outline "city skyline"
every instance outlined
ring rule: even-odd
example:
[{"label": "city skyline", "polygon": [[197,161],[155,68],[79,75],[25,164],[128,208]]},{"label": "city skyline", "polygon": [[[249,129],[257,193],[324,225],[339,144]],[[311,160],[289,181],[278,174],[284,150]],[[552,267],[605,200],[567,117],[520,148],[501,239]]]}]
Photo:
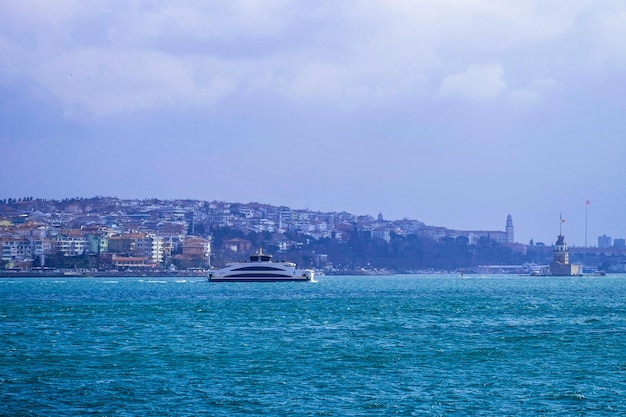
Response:
[{"label": "city skyline", "polygon": [[551,3],[515,0],[500,4],[485,0],[436,2],[277,2],[234,1],[225,3],[187,2],[180,4],[145,2],[4,2],[0,7],[0,144],[4,153],[0,167],[0,198],[36,197],[53,199],[107,195],[123,198],[195,199],[266,203],[322,211],[339,211],[397,219],[407,218],[457,230],[503,230],[506,214],[514,216],[516,241],[554,243],[561,227],[569,246],[596,245],[598,236],[626,237],[626,223],[621,221],[626,202],[621,183],[626,174],[623,162],[626,97],[620,89],[626,78],[626,10],[620,0]]},{"label": "city skyline", "polygon": [[[500,229],[473,228],[469,227],[457,229],[442,225],[425,224],[418,219],[412,218],[393,219],[387,218],[380,211],[376,216],[372,213],[352,213],[345,210],[321,211],[308,208],[297,208],[263,202],[242,202],[218,200],[174,199],[121,199],[117,197],[107,196],[77,197],[61,199],[45,199],[32,197],[0,199],[0,205],[5,204],[13,207],[22,206],[20,217],[24,215],[34,215],[37,219],[43,214],[47,216],[56,213],[45,208],[48,204],[77,203],[89,205],[94,202],[99,205],[101,201],[124,205],[150,205],[155,204],[163,208],[174,205],[189,211],[189,204],[196,204],[223,207],[228,211],[228,206],[237,207],[235,214],[239,215],[242,207],[247,211],[246,219],[252,212],[258,212],[252,217],[266,219],[257,211],[268,209],[273,211],[285,209],[291,212],[304,212],[316,216],[338,216],[342,219],[339,223],[347,221],[370,222],[364,218],[369,218],[381,224],[409,224],[404,221],[410,221],[413,229],[415,221],[421,224],[422,232],[427,229],[432,230],[425,235],[435,232],[432,236],[437,239],[443,236],[465,236],[469,238],[469,243],[473,244],[480,236],[487,236],[499,243],[530,245],[540,244],[551,246],[554,242],[531,239],[531,242],[520,241],[516,237],[514,222],[511,213],[506,216],[505,226]],[[622,237],[603,234],[592,238],[583,245],[571,244],[572,247],[604,248],[624,246]],[[566,221],[561,214],[559,218],[559,235],[563,234],[563,227]],[[88,215],[101,215],[99,209],[92,209]],[[438,235],[441,229],[447,229],[444,234]],[[345,220],[347,215],[353,220]],[[72,208],[68,214],[75,213]],[[320,237],[317,232],[311,234]],[[401,234],[408,232],[404,229]],[[587,199],[586,204],[591,204]]]}]

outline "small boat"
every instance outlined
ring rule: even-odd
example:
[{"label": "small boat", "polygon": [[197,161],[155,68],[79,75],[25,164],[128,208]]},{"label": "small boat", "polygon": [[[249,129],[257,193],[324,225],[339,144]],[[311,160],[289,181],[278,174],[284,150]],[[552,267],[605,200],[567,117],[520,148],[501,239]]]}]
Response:
[{"label": "small boat", "polygon": [[251,255],[248,262],[242,262],[232,263],[221,269],[208,272],[208,280],[212,282],[266,282],[289,281],[311,281],[314,277],[314,271],[310,269],[303,269],[297,268],[296,264],[291,262],[276,262],[272,261],[272,255],[264,254],[261,248],[258,253]]}]

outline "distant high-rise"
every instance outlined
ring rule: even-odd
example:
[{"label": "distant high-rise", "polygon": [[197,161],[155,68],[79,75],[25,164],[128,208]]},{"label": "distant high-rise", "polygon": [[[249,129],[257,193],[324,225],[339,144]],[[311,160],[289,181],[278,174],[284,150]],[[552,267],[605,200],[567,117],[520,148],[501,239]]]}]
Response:
[{"label": "distant high-rise", "polygon": [[598,237],[598,248],[609,248],[612,244],[612,238],[609,236],[603,235]]},{"label": "distant high-rise", "polygon": [[506,237],[506,242],[509,243],[514,243],[514,228],[512,218],[510,214],[507,216],[505,229]]}]

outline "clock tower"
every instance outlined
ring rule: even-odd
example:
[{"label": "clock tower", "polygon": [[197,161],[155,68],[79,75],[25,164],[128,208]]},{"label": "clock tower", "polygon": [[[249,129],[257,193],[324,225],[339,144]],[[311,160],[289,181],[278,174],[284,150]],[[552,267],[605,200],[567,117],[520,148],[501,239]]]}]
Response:
[{"label": "clock tower", "polygon": [[506,239],[506,243],[510,244],[514,243],[514,228],[512,218],[510,214],[507,216],[505,229]]}]

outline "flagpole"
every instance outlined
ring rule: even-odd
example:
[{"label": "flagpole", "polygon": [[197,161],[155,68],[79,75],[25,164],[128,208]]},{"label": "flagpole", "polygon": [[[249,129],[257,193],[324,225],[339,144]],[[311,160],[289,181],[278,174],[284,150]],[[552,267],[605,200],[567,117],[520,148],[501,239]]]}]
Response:
[{"label": "flagpole", "polygon": [[585,203],[585,247],[587,247],[587,207],[589,206],[588,199]]},{"label": "flagpole", "polygon": [[585,209],[585,247],[587,247],[587,228],[588,210],[589,200],[586,200]]}]

